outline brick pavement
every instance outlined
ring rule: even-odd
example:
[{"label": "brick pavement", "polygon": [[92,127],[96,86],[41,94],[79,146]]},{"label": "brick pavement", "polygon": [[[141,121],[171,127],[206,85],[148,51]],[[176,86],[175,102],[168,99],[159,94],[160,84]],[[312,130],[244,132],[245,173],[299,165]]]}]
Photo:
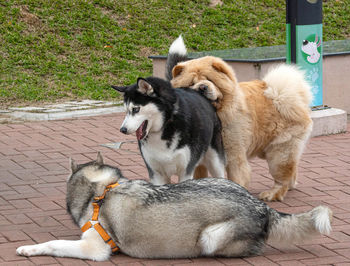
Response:
[{"label": "brick pavement", "polygon": [[[312,138],[306,149],[299,167],[299,184],[297,189],[289,192],[284,202],[269,203],[272,207],[285,212],[298,212],[308,210],[316,205],[323,204],[330,206],[334,213],[332,234],[327,237],[318,237],[302,244],[284,248],[268,246],[263,256],[233,259],[223,258],[210,258],[167,260],[148,260],[131,258],[124,255],[113,256],[108,262],[100,263],[76,259],[47,257],[43,256],[29,258],[16,256],[15,250],[19,245],[36,243],[56,239],[79,239],[80,231],[72,222],[65,209],[65,181],[69,173],[69,157],[73,157],[78,162],[84,162],[96,158],[96,151],[101,151],[107,163],[119,166],[128,178],[145,178],[148,174],[134,142],[129,142],[123,145],[119,151],[100,145],[134,139],[121,134],[118,130],[124,114],[115,114],[75,119],[55,121],[0,124],[0,265],[151,265],[305,265],[350,265],[350,123],[347,133],[337,135]],[[272,180],[268,173],[267,166],[263,160],[252,160],[253,175],[250,191],[255,195],[272,185]]]}]

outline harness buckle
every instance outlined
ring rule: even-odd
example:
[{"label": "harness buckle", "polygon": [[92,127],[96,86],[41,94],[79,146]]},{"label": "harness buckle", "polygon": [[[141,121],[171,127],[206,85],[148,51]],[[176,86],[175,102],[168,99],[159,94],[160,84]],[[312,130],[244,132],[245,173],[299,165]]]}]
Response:
[{"label": "harness buckle", "polygon": [[93,201],[93,204],[97,204],[100,208],[101,207],[104,201],[104,198],[95,197]]}]

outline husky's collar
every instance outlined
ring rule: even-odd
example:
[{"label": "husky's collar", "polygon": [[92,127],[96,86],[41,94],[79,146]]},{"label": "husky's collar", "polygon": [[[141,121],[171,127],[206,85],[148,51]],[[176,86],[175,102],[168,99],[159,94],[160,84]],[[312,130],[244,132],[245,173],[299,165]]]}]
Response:
[{"label": "husky's collar", "polygon": [[94,199],[92,203],[93,207],[93,212],[92,219],[84,224],[81,228],[81,231],[84,232],[93,227],[99,234],[105,242],[106,243],[111,246],[112,252],[113,253],[117,253],[119,250],[119,248],[102,226],[98,221],[98,217],[100,208],[101,207],[106,194],[109,190],[115,187],[121,185],[117,182],[106,186],[106,187],[102,195],[94,197]]}]

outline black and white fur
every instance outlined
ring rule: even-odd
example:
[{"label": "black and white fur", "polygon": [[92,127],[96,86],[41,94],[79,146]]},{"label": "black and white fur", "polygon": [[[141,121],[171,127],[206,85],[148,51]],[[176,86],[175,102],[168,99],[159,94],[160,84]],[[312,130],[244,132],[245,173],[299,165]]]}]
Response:
[{"label": "black and white fur", "polygon": [[[254,197],[245,189],[237,184],[226,179],[214,178],[206,178],[195,180],[188,180],[181,183],[156,186],[143,180],[129,180],[123,177],[119,169],[108,165],[104,165],[102,157],[98,155],[97,160],[81,165],[77,165],[72,161],[72,173],[67,184],[67,208],[74,222],[80,227],[90,220],[93,212],[92,201],[94,196],[101,196],[106,185],[116,182],[120,184],[107,193],[100,211],[98,219],[100,223],[125,254],[135,257],[144,258],[185,258],[201,256],[215,256],[238,257],[261,254],[266,241],[275,241],[287,243],[291,243],[308,239],[315,234],[330,234],[332,211],[327,207],[319,206],[305,213],[293,214],[280,213]],[[56,240],[34,245],[22,246],[17,249],[17,254],[25,256],[46,255],[96,260],[107,260],[111,253],[111,249],[95,230],[91,228],[83,233],[80,240]]]},{"label": "black and white fur", "polygon": [[172,75],[172,70],[175,65],[180,62],[183,62],[189,60],[187,54],[187,50],[183,39],[181,35],[171,44],[167,58],[166,68],[166,72],[165,74],[168,81],[172,80],[173,76]]},{"label": "black and white fur", "polygon": [[221,124],[212,106],[208,100],[197,92],[188,88],[172,88],[170,82],[154,77],[138,78],[136,84],[124,87],[111,86],[124,94],[124,102],[126,110],[126,115],[119,131],[126,134],[132,134],[136,132],[140,150],[148,170],[151,183],[159,185],[170,183],[171,175],[177,175],[180,182],[192,178],[196,167],[201,164],[206,166],[213,177],[225,177],[225,158],[221,135]]}]

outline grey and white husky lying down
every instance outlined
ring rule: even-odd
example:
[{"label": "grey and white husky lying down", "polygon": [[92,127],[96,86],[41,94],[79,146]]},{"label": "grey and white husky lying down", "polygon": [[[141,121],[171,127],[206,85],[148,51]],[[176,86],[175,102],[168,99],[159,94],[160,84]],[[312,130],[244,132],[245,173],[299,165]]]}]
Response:
[{"label": "grey and white husky lying down", "polygon": [[[92,218],[93,212],[92,202],[94,197],[102,194],[106,186],[117,181],[119,185],[107,192],[99,211],[98,221],[118,246],[122,252],[133,257],[146,258],[184,258],[202,256],[218,256],[237,257],[261,254],[265,242],[272,240],[289,243],[309,238],[316,233],[327,234],[332,230],[330,225],[332,213],[330,209],[323,206],[319,206],[307,212],[298,214],[287,214],[278,212],[254,197],[244,188],[229,180],[216,178],[206,178],[195,180],[188,180],[178,184],[170,184],[158,186],[149,183],[143,180],[129,180],[123,177],[119,169],[108,165],[103,164],[103,159],[99,153],[97,160],[78,166],[72,159],[71,163],[72,173],[67,184],[67,203],[68,211],[77,225],[81,227]],[[17,249],[17,254],[25,256],[46,255],[96,260],[100,261],[108,259],[111,254],[111,248],[101,237],[94,228],[90,228],[82,234],[81,240],[55,240],[35,245],[22,246]]]}]

